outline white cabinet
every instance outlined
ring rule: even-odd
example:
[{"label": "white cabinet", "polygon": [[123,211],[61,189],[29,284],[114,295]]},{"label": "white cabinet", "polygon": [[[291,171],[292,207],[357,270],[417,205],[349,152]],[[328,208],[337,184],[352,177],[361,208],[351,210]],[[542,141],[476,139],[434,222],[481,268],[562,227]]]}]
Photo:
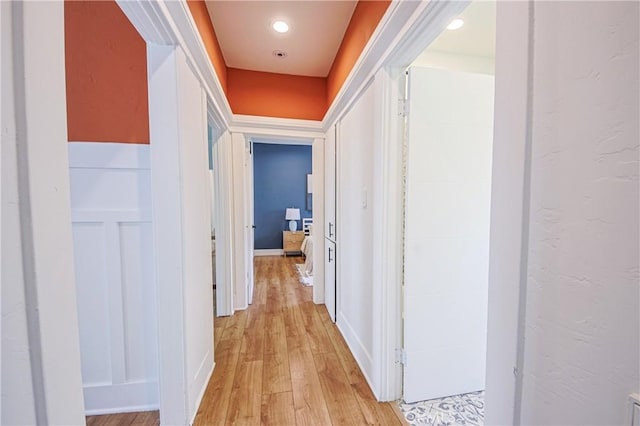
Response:
[{"label": "white cabinet", "polygon": [[336,320],[336,243],[328,239],[325,239],[325,252],[324,256],[325,270],[325,303],[331,319],[334,323]]},{"label": "white cabinet", "polygon": [[324,261],[325,269],[325,303],[331,319],[334,323],[336,319],[336,240],[336,156],[337,134],[337,126],[333,125],[326,135],[324,148],[325,170],[324,176],[325,182],[325,245]]},{"label": "white cabinet", "polygon": [[335,219],[336,215],[336,143],[337,139],[336,128],[334,124],[328,132],[326,136],[324,148],[325,170],[324,176],[325,182],[325,237],[332,241],[336,242],[336,223]]}]

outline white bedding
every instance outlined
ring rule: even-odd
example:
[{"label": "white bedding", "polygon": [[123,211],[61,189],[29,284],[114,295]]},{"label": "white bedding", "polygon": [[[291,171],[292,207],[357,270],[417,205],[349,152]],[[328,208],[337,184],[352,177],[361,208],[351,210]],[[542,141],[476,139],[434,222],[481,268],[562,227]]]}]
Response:
[{"label": "white bedding", "polygon": [[305,237],[301,246],[301,250],[305,256],[304,272],[308,275],[312,275],[313,271],[313,240],[310,235]]}]

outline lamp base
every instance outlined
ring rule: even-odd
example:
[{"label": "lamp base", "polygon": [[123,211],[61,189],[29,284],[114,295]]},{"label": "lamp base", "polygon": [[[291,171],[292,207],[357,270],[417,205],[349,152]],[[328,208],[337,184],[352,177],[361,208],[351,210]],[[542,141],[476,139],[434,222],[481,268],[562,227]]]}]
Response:
[{"label": "lamp base", "polygon": [[297,229],[297,221],[293,220],[290,220],[289,223],[289,229],[291,232],[295,232]]}]

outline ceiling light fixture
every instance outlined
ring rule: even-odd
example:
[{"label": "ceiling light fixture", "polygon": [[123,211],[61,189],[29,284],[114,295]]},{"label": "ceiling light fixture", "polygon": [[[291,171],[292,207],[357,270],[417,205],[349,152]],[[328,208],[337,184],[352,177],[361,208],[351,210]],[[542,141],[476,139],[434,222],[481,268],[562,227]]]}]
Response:
[{"label": "ceiling light fixture", "polygon": [[456,30],[461,28],[464,24],[464,20],[460,18],[456,18],[449,23],[446,28],[449,30]]},{"label": "ceiling light fixture", "polygon": [[281,20],[278,20],[273,22],[272,27],[276,32],[281,33],[285,33],[289,31],[289,27],[287,23],[286,22]]}]

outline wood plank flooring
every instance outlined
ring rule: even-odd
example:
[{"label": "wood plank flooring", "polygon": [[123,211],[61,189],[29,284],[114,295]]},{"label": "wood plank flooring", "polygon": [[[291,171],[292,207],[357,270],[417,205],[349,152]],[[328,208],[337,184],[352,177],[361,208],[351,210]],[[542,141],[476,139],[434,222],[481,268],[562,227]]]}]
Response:
[{"label": "wood plank flooring", "polygon": [[[366,425],[395,425],[407,424],[395,404],[377,402],[356,362],[337,328],[330,320],[324,305],[315,305],[312,301],[312,288],[302,286],[298,281],[294,263],[302,263],[302,258],[278,257],[255,257],[255,287],[253,304],[246,310],[229,317],[216,318],[214,322],[215,369],[207,388],[195,420],[194,425]],[[137,413],[151,416],[146,424],[123,418],[121,423],[110,421],[111,416],[96,416],[87,419],[90,425],[141,424],[157,425],[158,421],[156,413]]]},{"label": "wood plank flooring", "polygon": [[362,425],[366,424],[395,425],[403,424],[404,420],[394,404],[377,402],[339,331],[329,318],[325,306],[312,303],[312,288],[302,286],[298,281],[294,263],[302,263],[302,258],[280,257],[255,257],[255,299],[248,310],[236,313],[233,317],[215,318],[216,367],[195,420],[195,425],[295,425]]},{"label": "wood plank flooring", "polygon": [[159,419],[159,411],[152,411],[148,412],[121,413],[106,415],[86,416],[86,422],[87,426],[156,426],[160,424]]}]

